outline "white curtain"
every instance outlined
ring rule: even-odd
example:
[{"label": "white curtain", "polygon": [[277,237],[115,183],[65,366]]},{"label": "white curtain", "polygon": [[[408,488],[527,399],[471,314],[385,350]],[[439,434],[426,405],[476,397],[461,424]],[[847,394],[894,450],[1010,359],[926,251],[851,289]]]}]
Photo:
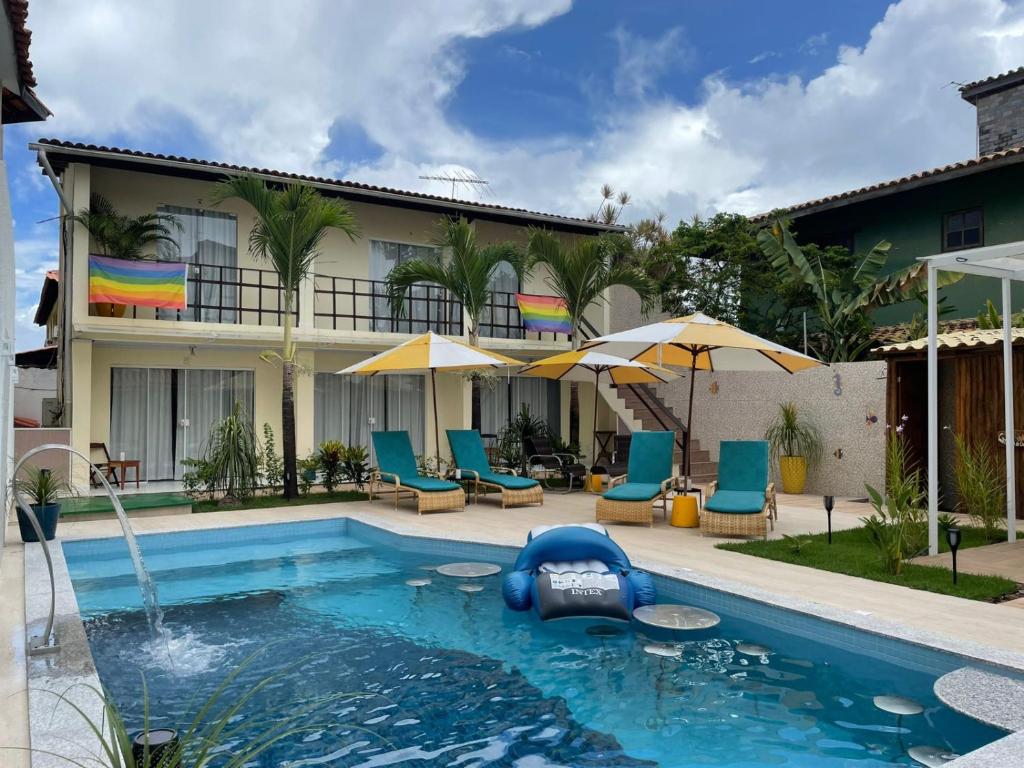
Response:
[{"label": "white curtain", "polygon": [[[405,311],[402,317],[391,321],[391,309],[382,283],[394,267],[406,261],[416,259],[427,260],[437,257],[438,248],[377,240],[370,240],[370,278],[374,281],[373,290],[374,295],[373,304],[373,330],[418,333],[423,333],[430,329],[439,330],[438,325],[431,325],[431,321],[439,321],[445,318],[445,307],[438,301],[442,293],[438,287],[426,284],[413,286],[406,297]],[[435,301],[427,301],[428,297]]]},{"label": "white curtain", "polygon": [[[188,317],[197,321],[232,323],[236,321],[240,276],[237,264],[237,223],[234,215],[221,212],[162,205],[157,212],[171,215],[181,225],[181,229],[172,229],[177,248],[161,242],[158,252],[162,259],[183,261],[191,263],[188,285],[188,306],[192,311]],[[195,290],[198,284],[202,290]]]},{"label": "white curtain", "polygon": [[126,459],[140,460],[141,480],[162,480],[175,478],[174,444],[175,414],[173,408],[173,371],[168,369],[114,368],[111,372],[111,399],[109,451],[111,458],[117,459],[123,451]]},{"label": "white curtain", "polygon": [[114,368],[111,372],[111,401],[109,453],[115,460],[122,451],[128,459],[138,459],[141,464],[141,480],[179,480],[183,474],[179,459],[202,457],[212,425],[230,413],[235,401],[240,401],[251,420],[253,413],[253,375],[252,371],[150,369],[142,368]]},{"label": "white curtain", "polygon": [[[370,448],[370,431],[404,430],[409,432],[414,451],[419,455],[424,452],[425,377],[417,375],[397,375],[366,377],[356,376],[341,376],[331,373],[317,373],[315,378],[314,403],[314,438],[316,445],[327,440],[337,440],[347,445],[359,445]],[[376,423],[371,427],[367,421],[373,415]]]},{"label": "white curtain", "polygon": [[[513,419],[524,405],[528,406],[532,416],[544,419],[554,432],[558,432],[560,421],[558,410],[558,383],[545,379],[534,377],[510,377],[500,376],[493,389],[482,385],[480,392],[480,430],[482,434],[498,434],[508,422],[510,414]],[[511,393],[511,410],[509,399]]]}]

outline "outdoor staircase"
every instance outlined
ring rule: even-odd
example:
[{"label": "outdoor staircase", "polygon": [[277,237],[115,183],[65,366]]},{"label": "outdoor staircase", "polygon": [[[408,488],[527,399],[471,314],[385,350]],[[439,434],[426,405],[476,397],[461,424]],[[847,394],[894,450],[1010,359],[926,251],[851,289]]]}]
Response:
[{"label": "outdoor staircase", "polygon": [[[628,387],[624,386],[613,388],[607,385],[602,385],[602,394],[630,430],[664,430],[666,426],[674,424],[681,427],[682,423],[673,410],[657,395],[653,388],[641,386]],[[718,463],[711,461],[709,451],[701,448],[699,439],[692,440],[691,472],[692,482],[699,484],[705,484],[717,479]],[[681,468],[683,457],[678,440],[673,460]],[[682,429],[675,429],[679,441],[685,442],[685,436]],[[615,398],[618,402],[612,402],[609,396]]]}]

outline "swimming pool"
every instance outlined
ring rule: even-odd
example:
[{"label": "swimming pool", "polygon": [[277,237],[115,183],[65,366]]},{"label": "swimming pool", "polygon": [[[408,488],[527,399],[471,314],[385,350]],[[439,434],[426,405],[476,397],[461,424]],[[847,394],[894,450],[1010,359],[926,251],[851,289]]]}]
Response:
[{"label": "swimming pool", "polygon": [[[832,768],[914,764],[905,751],[914,745],[935,744],[965,753],[1004,735],[945,708],[931,692],[935,678],[964,664],[962,659],[668,579],[656,578],[660,599],[708,608],[723,616],[720,626],[693,638],[659,635],[634,625],[615,635],[593,629],[599,622],[578,620],[541,624],[532,613],[509,612],[500,597],[500,575],[473,581],[484,590],[470,593],[457,588],[466,582],[428,570],[450,560],[484,560],[508,567],[516,553],[512,549],[398,536],[355,521],[344,519],[140,536],[140,546],[157,586],[172,639],[169,650],[153,646],[125,544],[120,538],[65,542],[63,548],[100,679],[127,713],[141,722],[140,672],[147,678],[153,724],[174,727],[248,654],[273,643],[234,683],[240,692],[273,672],[285,672],[242,712],[251,721],[290,704],[345,691],[354,695],[331,703],[319,719],[328,727],[284,742],[263,756],[260,766],[559,766],[788,766]],[[874,695],[908,696],[924,705],[924,713],[901,721],[875,708]],[[643,649],[653,641],[680,643],[679,658],[654,657]],[[738,643],[765,645],[771,652],[762,656],[739,653]],[[429,585],[409,586],[412,579],[430,579]]]}]

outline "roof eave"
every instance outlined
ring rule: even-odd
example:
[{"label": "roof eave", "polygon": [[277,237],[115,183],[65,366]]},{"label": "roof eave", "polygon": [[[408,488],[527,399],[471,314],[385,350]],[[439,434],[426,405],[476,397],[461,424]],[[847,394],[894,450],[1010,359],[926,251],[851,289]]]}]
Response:
[{"label": "roof eave", "polygon": [[264,180],[280,183],[303,183],[346,199],[444,212],[449,211],[477,218],[520,224],[524,222],[579,234],[597,234],[627,231],[622,225],[609,225],[550,214],[482,205],[440,197],[409,194],[381,189],[370,189],[310,178],[296,178],[284,173],[273,173],[263,170],[234,168],[182,159],[164,158],[99,149],[66,146],[45,142],[31,142],[29,150],[45,152],[49,158],[63,155],[78,161],[99,161],[92,164],[129,168],[139,166],[150,170],[163,168],[196,178],[213,178],[248,173]]},{"label": "roof eave", "polygon": [[757,223],[766,221],[774,214],[794,219],[896,194],[990,170],[1024,162],[1024,152],[1013,152],[1007,155],[979,161],[969,161],[964,167],[938,171],[919,178],[909,178],[902,182],[854,193],[807,207],[796,206],[758,214],[750,217],[751,221]]}]

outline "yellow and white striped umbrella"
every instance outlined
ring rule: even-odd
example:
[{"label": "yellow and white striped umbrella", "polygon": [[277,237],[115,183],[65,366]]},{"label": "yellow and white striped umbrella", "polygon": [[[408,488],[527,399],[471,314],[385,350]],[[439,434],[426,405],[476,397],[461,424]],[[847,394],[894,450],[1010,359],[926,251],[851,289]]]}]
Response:
[{"label": "yellow and white striped umbrella", "polygon": [[428,332],[342,370],[338,374],[371,375],[393,373],[426,373],[437,370],[465,371],[521,365],[522,362],[495,352],[486,351],[463,342],[433,333]]},{"label": "yellow and white striped umbrella", "polygon": [[437,370],[457,372],[522,365],[522,362],[495,352],[486,351],[463,342],[439,335],[432,332],[428,332],[369,358],[346,368],[336,373],[370,376],[381,374],[430,374],[432,386],[436,453],[440,458],[435,374]]},{"label": "yellow and white striped umbrella", "polygon": [[519,371],[520,374],[565,381],[593,381],[604,374],[611,383],[618,385],[665,382],[677,378],[678,374],[658,366],[639,361],[629,360],[601,352],[590,350],[577,350],[559,354],[528,364]]},{"label": "yellow and white striped umbrella", "polygon": [[[722,371],[783,371],[791,373],[823,365],[820,361],[700,313],[672,319],[598,337],[585,343],[582,348],[602,352],[633,360],[661,365],[687,368],[691,370],[687,425],[688,433],[692,424],[694,381],[697,370]],[[690,461],[689,438],[684,465],[688,486]]]},{"label": "yellow and white striped umbrella", "polygon": [[582,347],[634,360],[661,365],[713,371],[785,371],[791,373],[822,365],[820,361],[700,313],[663,321],[599,337],[586,342]]},{"label": "yellow and white striped umbrella", "polygon": [[[638,361],[629,360],[597,351],[583,349],[559,354],[529,364],[520,370],[520,374],[562,381],[594,381],[596,390],[603,374],[616,385],[666,382],[676,378],[678,374],[661,367]],[[597,394],[595,390],[594,409],[594,428],[593,457],[596,462]]]}]

